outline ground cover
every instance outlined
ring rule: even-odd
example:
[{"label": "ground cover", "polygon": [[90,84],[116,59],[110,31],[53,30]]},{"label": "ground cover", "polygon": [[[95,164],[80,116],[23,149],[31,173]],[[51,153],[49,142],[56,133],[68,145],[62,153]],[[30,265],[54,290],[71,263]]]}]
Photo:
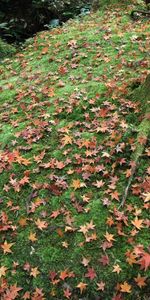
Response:
[{"label": "ground cover", "polygon": [[[0,70],[1,83],[0,106],[0,146],[0,183],[1,187],[0,204],[1,209],[0,272],[0,292],[2,300],[21,299],[105,299],[109,300],[134,299],[148,300],[150,294],[149,285],[150,250],[149,235],[149,203],[150,197],[149,176],[150,172],[148,161],[150,150],[145,136],[137,140],[139,126],[144,116],[144,100],[140,96],[140,86],[148,75],[150,38],[149,24],[147,20],[132,21],[128,15],[135,5],[129,5],[125,7],[110,6],[104,10],[83,18],[67,22],[64,27],[40,33],[26,43],[26,48],[11,59],[6,59]],[[134,162],[132,158],[137,142],[145,147],[140,157],[127,199],[123,207],[120,205]],[[139,91],[139,99],[134,98],[134,90]]]}]

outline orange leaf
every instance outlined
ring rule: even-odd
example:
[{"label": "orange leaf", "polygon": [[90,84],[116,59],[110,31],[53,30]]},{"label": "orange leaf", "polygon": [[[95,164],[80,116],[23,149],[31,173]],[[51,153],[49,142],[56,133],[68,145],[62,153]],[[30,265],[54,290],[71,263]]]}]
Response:
[{"label": "orange leaf", "polygon": [[114,237],[114,235],[113,234],[109,234],[107,231],[105,235],[104,235],[107,241],[110,242],[115,240]]},{"label": "orange leaf", "polygon": [[75,190],[80,188],[81,187],[81,183],[79,179],[75,180],[73,180],[71,187],[75,188],[73,189]]},{"label": "orange leaf", "polygon": [[62,143],[64,146],[68,144],[72,144],[72,137],[68,135],[65,135],[62,139]]},{"label": "orange leaf", "polygon": [[33,233],[31,232],[28,238],[30,241],[35,242],[37,240],[36,235],[36,233]]},{"label": "orange leaf", "polygon": [[120,285],[121,291],[121,292],[130,293],[131,293],[131,285],[130,285],[125,281],[124,283]]},{"label": "orange leaf", "polygon": [[47,47],[45,47],[43,48],[41,53],[44,55],[44,54],[48,53],[49,48]]},{"label": "orange leaf", "polygon": [[35,223],[40,230],[42,230],[48,227],[48,223],[45,221],[43,221],[38,218],[36,222],[35,220]]},{"label": "orange leaf", "polygon": [[6,239],[4,243],[4,244],[1,245],[2,248],[4,252],[4,254],[6,253],[10,253],[13,251],[9,248],[13,247],[11,246],[15,244],[13,243],[7,243]]},{"label": "orange leaf", "polygon": [[142,227],[143,219],[138,219],[137,216],[134,220],[134,221],[131,222],[136,228],[140,230],[143,226]]},{"label": "orange leaf", "polygon": [[21,218],[19,221],[19,223],[21,227],[25,227],[27,224],[27,218]]},{"label": "orange leaf", "polygon": [[139,273],[138,276],[135,278],[134,279],[137,284],[140,288],[144,287],[146,285],[145,281],[147,277],[142,277]]},{"label": "orange leaf", "polygon": [[66,280],[64,279],[68,277],[68,270],[67,269],[63,271],[61,271],[59,278],[63,280]]},{"label": "orange leaf", "polygon": [[71,185],[72,188],[73,186],[74,190],[78,189],[82,187],[86,187],[86,184],[84,182],[80,182],[80,181],[78,178],[77,180],[73,180],[72,184]]},{"label": "orange leaf", "polygon": [[87,284],[86,283],[80,282],[77,286],[77,288],[79,288],[81,293],[82,295],[82,293],[86,288]]}]

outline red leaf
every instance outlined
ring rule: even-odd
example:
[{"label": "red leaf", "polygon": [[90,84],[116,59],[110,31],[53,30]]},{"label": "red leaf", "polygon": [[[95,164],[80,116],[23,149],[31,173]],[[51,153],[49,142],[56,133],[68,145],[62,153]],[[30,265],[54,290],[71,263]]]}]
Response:
[{"label": "red leaf", "polygon": [[144,269],[146,271],[150,266],[150,254],[146,252],[143,252],[142,258],[137,262],[137,263],[141,265],[141,269]]},{"label": "red leaf", "polygon": [[85,275],[85,277],[90,278],[90,280],[92,280],[97,276],[94,269],[92,268],[88,268],[88,271]]}]

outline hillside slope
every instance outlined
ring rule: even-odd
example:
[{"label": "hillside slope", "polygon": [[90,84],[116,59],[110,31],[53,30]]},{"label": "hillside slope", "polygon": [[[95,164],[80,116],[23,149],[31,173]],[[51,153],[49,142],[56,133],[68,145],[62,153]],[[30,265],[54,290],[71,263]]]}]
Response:
[{"label": "hillside slope", "polygon": [[[149,211],[150,190],[149,183],[150,170],[148,164],[150,152],[147,141],[144,136],[137,141],[138,127],[143,118],[144,113],[143,99],[135,101],[132,95],[137,87],[143,83],[148,74],[150,46],[149,42],[150,36],[148,20],[134,22],[128,17],[134,5],[125,7],[109,7],[105,10],[81,19],[69,21],[64,27],[42,32],[26,43],[26,48],[20,53],[16,54],[12,60],[6,59],[0,70],[1,89],[0,100],[0,179],[1,234],[0,243],[0,282],[1,280],[0,293],[2,300],[21,299],[43,300],[48,299],[104,299],[108,300],[135,299],[148,300],[150,295],[149,280],[150,270]],[[145,146],[127,198],[123,208],[119,208],[134,162],[132,158],[137,142]]]}]

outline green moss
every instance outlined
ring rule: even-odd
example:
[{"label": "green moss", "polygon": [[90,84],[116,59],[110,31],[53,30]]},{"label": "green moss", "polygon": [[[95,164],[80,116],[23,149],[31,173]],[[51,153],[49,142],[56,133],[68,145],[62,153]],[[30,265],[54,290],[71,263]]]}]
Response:
[{"label": "green moss", "polygon": [[[137,97],[133,98],[131,93],[132,85],[136,80],[138,71],[142,79],[147,70],[147,64],[130,67],[130,62],[134,59],[144,59],[146,45],[147,25],[143,26],[140,22],[135,24],[129,22],[128,14],[130,7],[125,10],[113,7],[106,11],[100,11],[81,20],[70,21],[62,29],[38,33],[36,44],[34,39],[30,41],[22,53],[18,54],[12,61],[8,60],[1,73],[2,92],[0,96],[1,111],[0,140],[1,145],[0,162],[0,167],[4,165],[1,175],[1,194],[0,199],[2,211],[8,214],[8,223],[13,225],[14,230],[10,229],[2,232],[1,245],[6,240],[14,243],[12,253],[4,254],[0,246],[1,263],[10,269],[6,276],[10,285],[16,283],[23,288],[20,295],[29,290],[32,294],[36,287],[43,288],[46,299],[51,299],[51,291],[56,290],[55,298],[64,299],[64,289],[66,283],[71,287],[73,296],[77,298],[96,299],[97,295],[104,299],[111,300],[116,293],[116,284],[126,281],[133,286],[131,295],[125,295],[126,299],[138,298],[143,300],[148,290],[148,284],[140,291],[134,280],[138,273],[145,276],[143,271],[138,264],[129,265],[126,260],[126,252],[139,244],[144,245],[144,251],[148,251],[148,231],[145,224],[133,238],[133,243],[130,242],[131,232],[134,228],[132,223],[138,210],[142,209],[140,217],[145,222],[148,218],[148,210],[143,207],[143,200],[140,194],[136,195],[130,190],[127,203],[133,206],[133,212],[127,211],[126,205],[123,212],[127,218],[128,225],[119,220],[116,212],[127,183],[126,173],[129,168],[132,157],[133,147],[137,137],[137,128],[146,134],[148,129],[147,120],[139,126],[142,115],[145,111],[145,105],[143,101],[145,94],[144,90],[139,94],[140,88],[136,91]],[[140,166],[134,179],[133,186],[140,183],[147,174],[148,163],[144,154],[140,159]],[[7,153],[11,156],[15,151],[19,151],[18,156],[29,159],[31,163],[26,165],[15,161],[10,165],[7,161]],[[114,236],[113,244],[111,248],[103,250],[106,232]],[[29,183],[20,186],[20,190],[16,192],[12,178],[18,182],[25,176],[29,176]],[[59,278],[60,272],[67,269],[75,274],[74,278],[67,277],[64,281]],[[60,280],[57,286],[53,285],[48,276],[51,271],[57,272],[56,278]],[[95,227],[85,235],[80,230],[82,226],[86,226],[92,221]],[[93,268],[98,276],[92,280],[85,276],[89,267]],[[80,281],[87,282],[87,287],[82,296],[77,286]],[[104,267],[100,261],[102,255],[108,255],[110,263]],[[40,230],[36,224],[37,219],[47,222],[48,226]],[[35,279],[30,274],[32,267],[38,267],[40,273]],[[63,145],[62,140],[65,135],[72,137],[72,144]],[[97,282],[105,281],[106,286],[104,291],[97,291]],[[73,181],[79,179],[85,186],[75,189],[72,185]],[[115,264],[119,264],[122,270],[119,274],[112,272]],[[37,239],[34,243],[28,239],[31,232],[36,233]],[[55,164],[56,160],[64,162],[62,169],[56,168]],[[19,221],[22,217],[28,220],[26,226],[20,226]],[[83,257],[91,259],[86,268],[82,263]],[[119,201],[113,198],[112,194],[116,189],[119,193]],[[51,98],[46,91],[53,87],[55,95]],[[16,272],[12,273],[14,260],[19,262]],[[106,223],[109,217],[113,217],[114,223],[111,227]],[[65,65],[68,73],[62,74],[58,69]],[[125,235],[119,234],[117,224],[122,223],[122,230]],[[103,180],[104,186],[97,188],[94,183]],[[48,53],[42,55],[42,49],[48,46]],[[141,101],[141,111],[137,110],[136,103]],[[30,265],[29,271],[25,270],[24,266],[27,261]],[[96,238],[91,241],[87,239],[94,233]],[[53,211],[59,211],[59,216],[53,217]],[[81,144],[88,139],[89,145]],[[106,116],[101,114],[106,108]],[[17,113],[12,113],[15,109],[19,109]],[[46,155],[41,156],[44,149]],[[65,86],[60,86],[61,80]],[[111,183],[116,179],[116,185]],[[7,112],[7,119],[3,118]]]},{"label": "green moss", "polygon": [[9,57],[14,55],[16,51],[15,47],[12,46],[8,44],[1,39],[0,40],[0,59],[5,59],[3,58]]}]

